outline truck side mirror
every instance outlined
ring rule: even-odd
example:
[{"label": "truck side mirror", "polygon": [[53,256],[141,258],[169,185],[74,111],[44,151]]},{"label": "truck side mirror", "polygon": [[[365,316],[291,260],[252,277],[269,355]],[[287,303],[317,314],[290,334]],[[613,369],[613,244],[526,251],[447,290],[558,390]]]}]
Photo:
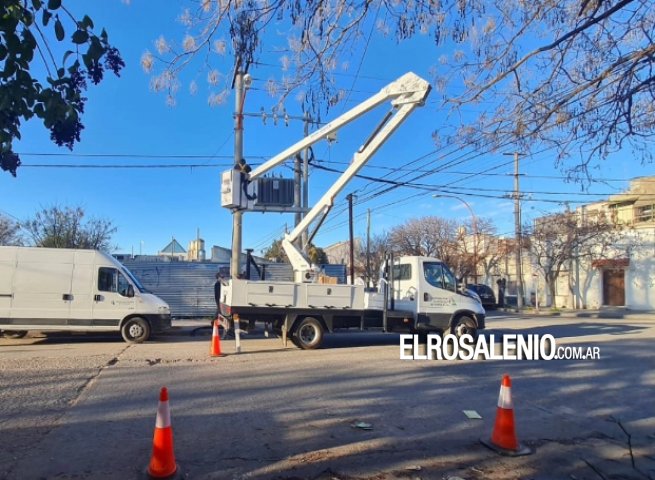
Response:
[{"label": "truck side mirror", "polygon": [[130,298],[135,296],[134,288],[132,285],[128,285],[127,291],[127,295],[126,296]]}]

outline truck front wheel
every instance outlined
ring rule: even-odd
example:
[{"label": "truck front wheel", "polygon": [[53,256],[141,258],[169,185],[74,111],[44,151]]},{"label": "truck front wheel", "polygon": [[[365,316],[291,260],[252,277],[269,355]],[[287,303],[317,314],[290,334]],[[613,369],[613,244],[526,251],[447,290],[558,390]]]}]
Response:
[{"label": "truck front wheel", "polygon": [[470,334],[475,340],[477,337],[477,327],[475,321],[471,318],[467,316],[461,316],[454,322],[451,328],[451,333],[455,335],[459,338],[465,334]]},{"label": "truck front wheel", "polygon": [[142,318],[137,317],[126,320],[121,328],[121,334],[126,343],[134,344],[141,343],[147,340],[150,336],[150,327],[147,321]]},{"label": "truck front wheel", "polygon": [[304,317],[298,325],[293,336],[293,342],[302,349],[316,349],[321,345],[324,333],[323,327],[320,321],[312,317]]}]

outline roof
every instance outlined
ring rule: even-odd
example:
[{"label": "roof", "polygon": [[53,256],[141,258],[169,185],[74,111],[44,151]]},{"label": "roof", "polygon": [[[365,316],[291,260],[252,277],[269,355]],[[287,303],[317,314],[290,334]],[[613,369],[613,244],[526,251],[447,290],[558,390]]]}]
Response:
[{"label": "roof", "polygon": [[174,239],[172,241],[167,244],[164,248],[160,250],[160,253],[169,254],[185,254],[186,250]]}]

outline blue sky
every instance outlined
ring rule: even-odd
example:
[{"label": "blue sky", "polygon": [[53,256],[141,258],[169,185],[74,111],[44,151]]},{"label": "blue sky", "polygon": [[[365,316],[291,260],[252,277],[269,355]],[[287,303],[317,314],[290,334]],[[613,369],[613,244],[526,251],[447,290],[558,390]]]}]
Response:
[{"label": "blue sky", "polygon": [[[184,30],[176,20],[184,3],[134,0],[128,5],[118,0],[85,3],[79,0],[66,2],[77,15],[89,14],[97,25],[107,28],[111,42],[119,48],[127,65],[119,79],[109,73],[100,85],[89,87],[82,139],[72,153],[51,143],[48,132],[38,122],[28,122],[22,129],[23,139],[14,145],[24,161],[16,179],[5,173],[0,176],[0,187],[4,200],[0,212],[22,220],[49,205],[82,206],[89,216],[108,218],[119,229],[113,239],[120,252],[155,253],[175,237],[185,248],[199,230],[209,249],[212,245],[231,246],[231,212],[220,207],[220,174],[233,163],[233,93],[222,106],[210,107],[207,102],[206,72],[196,65],[186,71],[174,108],[166,105],[165,96],[150,91],[150,79],[140,68],[140,57],[146,49],[155,51],[154,42],[161,34],[180,39]],[[503,196],[513,191],[512,158],[501,153],[462,152],[435,147],[432,137],[434,129],[451,129],[452,121],[440,107],[440,93],[433,91],[427,104],[408,119],[361,172],[378,178],[398,167],[425,171],[452,162],[453,166],[417,182],[446,186],[469,203],[477,216],[494,221],[501,235],[513,236],[513,203]],[[342,192],[332,213],[314,242],[321,247],[348,238],[345,194],[357,194],[355,235],[364,236],[366,209],[372,209],[372,233],[387,230],[415,216],[434,215],[463,220],[470,216],[465,206],[454,198],[435,199],[428,193],[402,187],[367,200],[381,186],[356,179]],[[655,174],[653,165],[643,165],[628,152],[605,160],[595,174],[600,181],[582,195],[578,184],[565,183],[561,172],[555,169],[551,151],[521,159],[521,190],[527,193],[522,212],[524,221],[550,211],[564,209],[562,202],[591,202],[626,189],[629,178]],[[354,62],[338,76],[349,93],[347,102],[326,114],[325,120],[332,119],[409,70],[427,78],[439,55],[428,38],[419,37],[399,45],[393,40],[374,37],[368,46],[354,49]],[[244,154],[249,163],[260,163],[302,138],[303,123],[291,120],[290,126],[250,116],[245,119]],[[384,112],[385,107],[339,132],[337,144],[315,146],[316,157],[326,166],[342,170]],[[293,215],[247,213],[244,218],[244,248],[263,249],[293,224]],[[264,92],[263,83],[277,71],[278,54],[264,44],[261,63],[252,69],[253,87],[247,94],[244,111],[252,113],[270,109],[275,102]],[[310,204],[320,197],[337,175],[313,168],[310,172]],[[285,105],[290,115],[301,115],[300,105],[292,97]],[[198,94],[191,95],[185,83],[194,78],[199,84]],[[229,74],[231,60],[228,53],[221,72]],[[289,168],[275,171],[291,177]],[[113,168],[79,168],[102,165]],[[281,29],[271,35],[284,36]],[[117,168],[124,165],[146,168]]]}]

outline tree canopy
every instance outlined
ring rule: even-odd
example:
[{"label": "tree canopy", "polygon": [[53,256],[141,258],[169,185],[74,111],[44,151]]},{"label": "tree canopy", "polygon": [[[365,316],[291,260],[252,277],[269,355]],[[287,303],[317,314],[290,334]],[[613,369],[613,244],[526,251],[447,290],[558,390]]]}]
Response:
[{"label": "tree canopy", "polygon": [[0,215],[0,245],[9,245],[13,246],[22,244],[22,240],[20,232],[20,223],[11,219],[4,215]]},{"label": "tree canopy", "polygon": [[[118,50],[109,43],[107,32],[103,29],[96,35],[93,20],[85,14],[81,19],[77,18],[58,0],[4,0],[0,5],[0,167],[15,176],[21,161],[13,149],[13,140],[21,138],[20,129],[22,122],[36,116],[50,132],[51,140],[58,145],[72,149],[75,143],[79,141],[81,132],[84,127],[81,122],[86,100],[87,79],[96,85],[102,81],[105,71],[109,70],[118,76],[124,64]],[[60,58],[56,58],[59,43],[69,46]]]},{"label": "tree canopy", "polygon": [[37,212],[33,218],[26,221],[23,226],[35,245],[39,247],[93,249],[108,251],[112,249],[111,237],[117,231],[110,220],[94,218],[86,219],[84,210],[80,207],[67,207],[53,206]]},{"label": "tree canopy", "polygon": [[[146,51],[141,60],[146,71],[154,71],[153,88],[168,92],[170,102],[180,86],[180,72],[197,58],[199,64],[208,66],[207,82],[216,89],[210,95],[209,104],[224,102],[228,89],[220,90],[220,78],[229,86],[234,57],[245,70],[255,64],[264,52],[279,52],[280,73],[268,79],[265,87],[279,102],[295,93],[305,109],[316,111],[338,104],[345,96],[337,81],[339,74],[361,61],[369,43],[383,36],[393,36],[399,43],[419,36],[432,37],[435,46],[432,84],[443,96],[445,105],[463,114],[448,117],[463,120],[456,133],[445,138],[435,133],[436,143],[456,142],[486,152],[510,147],[529,152],[553,147],[558,162],[574,156],[574,164],[561,164],[569,174],[586,176],[591,162],[629,145],[640,159],[649,161],[655,121],[655,10],[649,0],[571,0],[563,2],[548,0],[447,0],[443,1],[321,0],[303,2],[296,0],[246,0],[235,2],[204,0],[190,3],[179,17],[187,29],[183,39],[160,37],[156,42],[157,52]],[[474,103],[479,114],[473,119],[462,110]],[[198,90],[193,80],[191,90]]]}]

